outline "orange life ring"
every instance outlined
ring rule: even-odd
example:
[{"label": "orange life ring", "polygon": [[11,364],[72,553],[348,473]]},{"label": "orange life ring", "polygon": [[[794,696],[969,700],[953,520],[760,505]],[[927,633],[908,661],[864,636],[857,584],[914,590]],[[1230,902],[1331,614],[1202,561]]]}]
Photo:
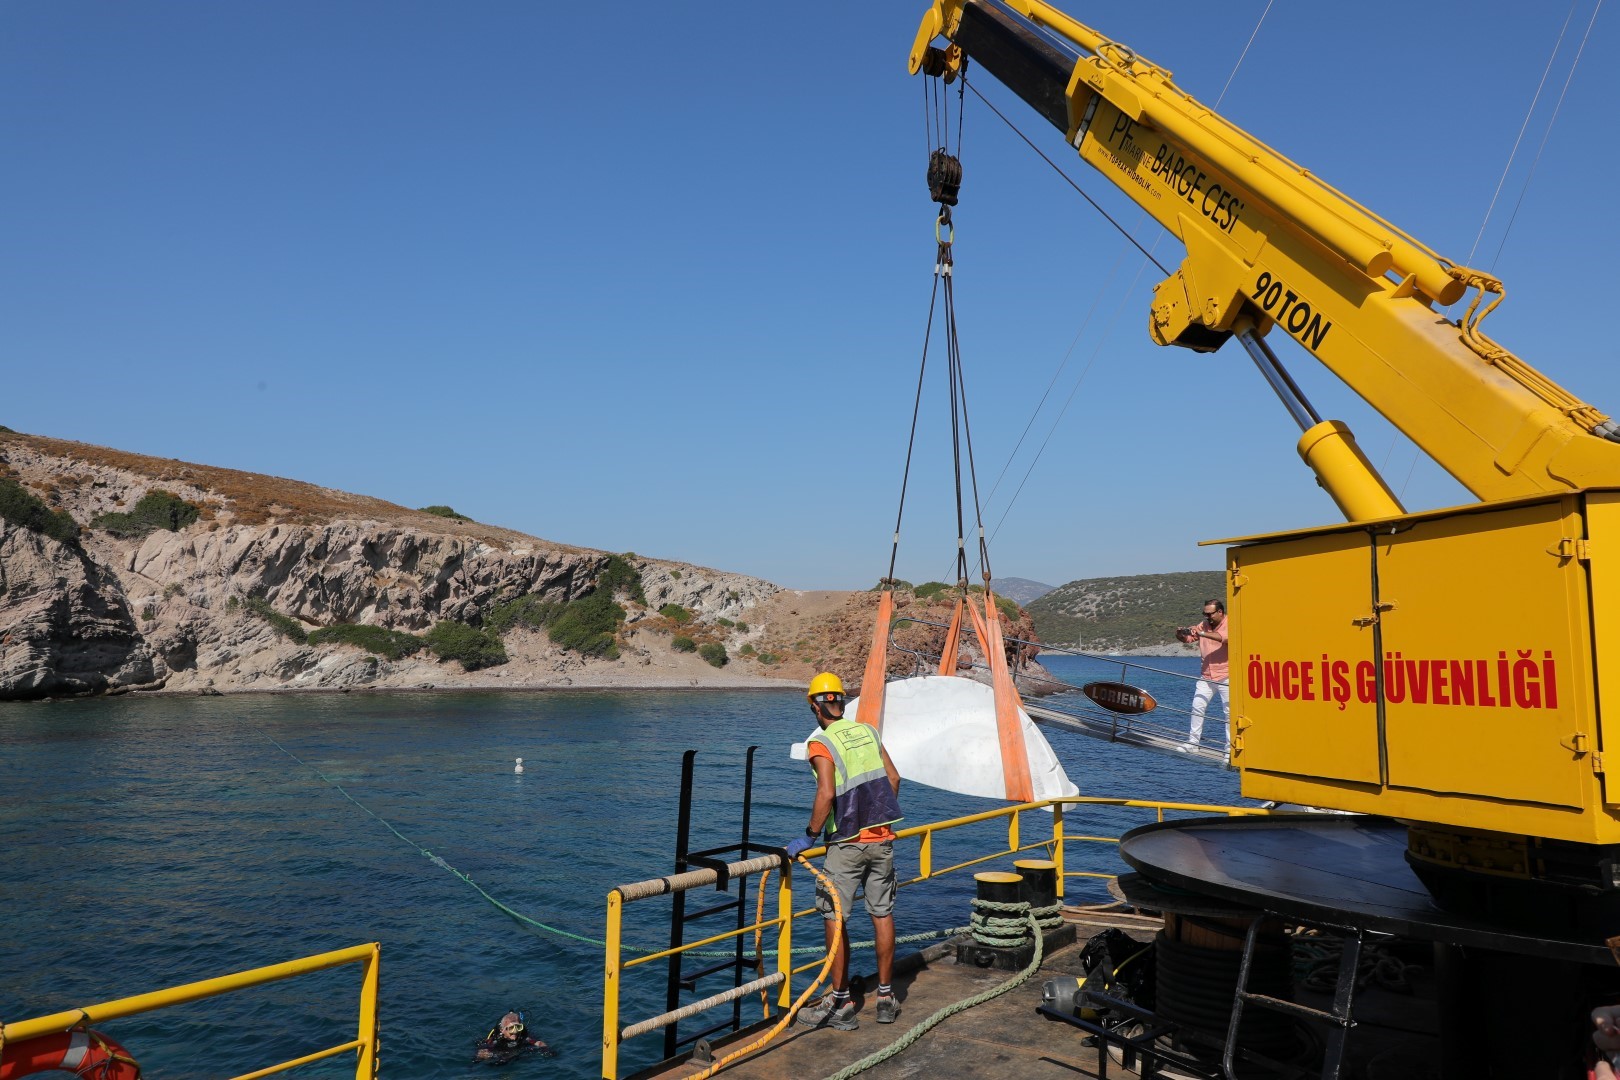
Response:
[{"label": "orange life ring", "polygon": [[12,1080],[52,1070],[68,1072],[88,1080],[140,1080],[140,1067],[123,1047],[95,1031],[76,1029],[71,1031],[42,1036],[0,1047],[0,1080]]}]

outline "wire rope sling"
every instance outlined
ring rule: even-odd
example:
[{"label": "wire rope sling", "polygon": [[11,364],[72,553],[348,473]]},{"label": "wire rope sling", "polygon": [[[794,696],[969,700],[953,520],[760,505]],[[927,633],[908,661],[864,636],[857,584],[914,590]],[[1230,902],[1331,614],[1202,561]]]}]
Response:
[{"label": "wire rope sling", "polygon": [[[958,650],[965,623],[977,638],[991,674],[1005,798],[1021,803],[1035,797],[1018,696],[1009,667],[1001,620],[992,587],[992,572],[978,489],[955,300],[954,213],[964,176],[961,160],[965,76],[959,85],[954,154],[951,145],[950,94],[945,86],[957,73],[939,64],[923,82],[928,159],[927,179],[931,200],[938,206],[933,224],[936,247],[933,280],[887,574],[882,578],[872,642],[863,676],[855,719],[882,731],[889,631],[895,619],[896,564],[935,322],[941,324],[948,386],[951,454],[957,533],[954,559],[956,604],[941,652],[938,675],[956,675]],[[983,582],[982,603],[969,587],[968,511],[970,502],[976,534],[976,551]]]}]

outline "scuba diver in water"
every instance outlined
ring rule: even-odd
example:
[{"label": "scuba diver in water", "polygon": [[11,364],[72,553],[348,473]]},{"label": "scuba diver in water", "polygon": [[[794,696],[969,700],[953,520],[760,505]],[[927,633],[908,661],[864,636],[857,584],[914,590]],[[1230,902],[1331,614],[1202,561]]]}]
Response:
[{"label": "scuba diver in water", "polygon": [[478,1041],[474,1061],[496,1065],[503,1065],[522,1055],[537,1054],[547,1057],[553,1056],[553,1052],[545,1042],[530,1035],[527,1031],[524,1014],[520,1011],[511,1011],[504,1015],[483,1040]]}]

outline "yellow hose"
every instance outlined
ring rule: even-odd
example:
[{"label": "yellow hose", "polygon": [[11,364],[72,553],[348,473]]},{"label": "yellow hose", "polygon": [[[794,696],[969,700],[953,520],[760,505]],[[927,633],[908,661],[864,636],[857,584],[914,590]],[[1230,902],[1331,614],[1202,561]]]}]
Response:
[{"label": "yellow hose", "polygon": [[[771,871],[766,869],[762,874],[756,888],[757,896],[754,940],[755,972],[756,979],[764,976],[763,967],[762,940],[764,905],[767,885]],[[762,1019],[768,1019],[770,1014],[769,997],[769,987],[760,991],[762,1010]]]},{"label": "yellow hose", "polygon": [[[837,954],[842,935],[836,933],[819,972],[778,1023],[765,1035],[753,1042],[716,1060],[703,1071],[692,1075],[688,1080],[707,1080],[728,1064],[761,1048],[773,1039],[791,1023],[798,1012],[827,976]],[[835,926],[843,926],[843,913],[840,895],[823,873],[801,854],[797,858],[824,887],[831,897],[834,906]]]}]

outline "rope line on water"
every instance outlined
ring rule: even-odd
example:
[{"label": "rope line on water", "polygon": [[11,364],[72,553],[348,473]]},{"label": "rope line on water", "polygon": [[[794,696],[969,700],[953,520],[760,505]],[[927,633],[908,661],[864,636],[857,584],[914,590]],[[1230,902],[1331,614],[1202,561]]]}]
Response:
[{"label": "rope line on water", "polygon": [[[600,948],[607,946],[604,940],[591,938],[539,921],[512,908],[490,894],[469,876],[398,830],[395,826],[357,800],[340,784],[292,752],[263,730],[255,729],[268,741],[297,763],[311,771],[356,807],[371,817],[428,860],[464,882],[497,909],[523,924],[559,937]],[[896,944],[908,944],[948,937],[967,932],[967,926],[896,937]],[[706,958],[723,958],[736,956],[735,950],[689,950],[690,955]],[[622,951],[647,955],[665,950],[623,944]],[[806,946],[792,949],[794,955],[822,952],[822,946]],[[873,940],[851,943],[850,950],[875,947]]]},{"label": "rope line on water", "polygon": [[[988,901],[974,901],[991,909],[1008,910],[1023,909],[1024,919],[1034,946],[1031,962],[1016,976],[986,991],[939,1010],[914,1026],[889,1046],[850,1065],[825,1080],[846,1080],[904,1051],[945,1019],[1006,993],[1020,985],[1039,969],[1044,957],[1043,917],[1059,917],[1061,905],[1032,910],[1025,904],[999,904]],[[496,908],[521,923],[572,941],[605,948],[605,941],[588,938],[536,920],[499,901],[469,877],[399,831],[392,824],[358,801],[340,784],[294,754],[265,731],[258,732],[290,758],[312,772],[421,855],[466,883]],[[765,1045],[791,1023],[810,995],[824,979],[836,953],[836,946],[827,953],[820,973],[766,1036],[716,1061],[693,1080],[710,1077],[726,1065]],[[910,943],[969,932],[969,926],[897,937],[895,944]],[[732,957],[735,950],[692,950],[692,955],[703,957]],[[820,881],[826,879],[802,854],[798,858]],[[841,903],[836,889],[830,889],[837,916],[841,917]],[[822,947],[813,946],[793,949],[794,954],[823,951]],[[657,950],[625,945],[623,950],[648,954]],[[874,945],[869,941],[851,944],[851,950]]]},{"label": "rope line on water", "polygon": [[340,784],[290,751],[262,729],[259,733],[293,760],[313,772],[351,803],[382,825],[402,841],[416,849],[424,857],[469,885],[495,907],[518,921],[558,936],[586,944],[604,946],[605,942],[585,937],[533,919],[511,908],[489,894],[470,877],[449,864],[444,860],[402,833],[389,822],[358,801]]}]

